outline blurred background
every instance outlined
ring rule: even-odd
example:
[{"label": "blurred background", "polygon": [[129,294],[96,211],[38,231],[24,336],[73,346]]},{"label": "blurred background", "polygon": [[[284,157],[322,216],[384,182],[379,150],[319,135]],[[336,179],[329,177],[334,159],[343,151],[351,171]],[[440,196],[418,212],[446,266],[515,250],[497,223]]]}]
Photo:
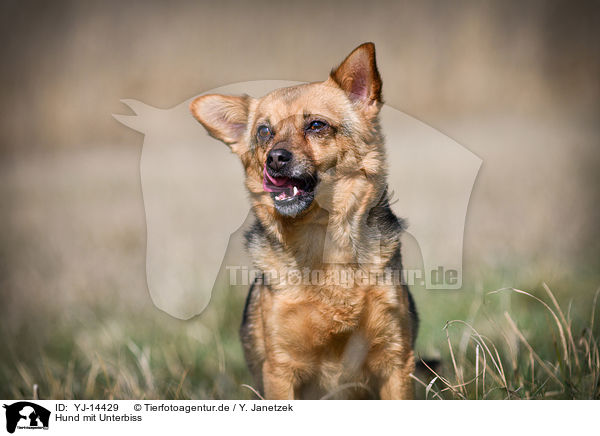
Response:
[{"label": "blurred background", "polygon": [[[30,397],[35,383],[44,398],[249,398],[253,395],[240,384],[252,382],[245,368],[237,334],[245,294],[241,289],[215,294],[206,312],[191,321],[176,320],[154,308],[146,289],[145,266],[146,229],[139,168],[143,136],[113,120],[111,113],[130,113],[118,100],[129,97],[165,109],[212,88],[242,81],[273,79],[319,81],[356,46],[365,41],[375,41],[386,103],[424,122],[459,142],[484,160],[470,202],[465,231],[463,290],[447,293],[414,289],[423,324],[417,349],[425,355],[441,355],[443,323],[453,318],[475,318],[484,293],[507,285],[539,291],[542,281],[551,286],[574,320],[589,316],[590,302],[600,282],[599,208],[600,114],[600,2],[534,1],[316,2],[151,2],[4,1],[0,7],[1,36],[0,207],[0,347],[0,397]],[[548,327],[532,315],[523,328],[534,337]],[[523,307],[520,300],[502,299],[501,308]],[[407,236],[404,247],[412,257],[419,247]]]}]

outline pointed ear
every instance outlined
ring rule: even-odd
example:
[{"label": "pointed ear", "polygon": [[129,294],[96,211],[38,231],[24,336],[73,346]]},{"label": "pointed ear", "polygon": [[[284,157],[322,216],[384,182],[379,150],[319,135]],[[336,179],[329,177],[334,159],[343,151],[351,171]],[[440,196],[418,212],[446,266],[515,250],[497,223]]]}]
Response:
[{"label": "pointed ear", "polygon": [[249,109],[250,97],[246,95],[240,97],[215,94],[210,94],[196,98],[190,105],[190,109],[193,115],[206,129],[210,135],[222,141],[230,146],[241,141],[247,125]]},{"label": "pointed ear", "polygon": [[351,100],[356,101],[370,105],[383,102],[381,93],[382,83],[376,64],[375,47],[373,43],[369,42],[359,46],[353,51],[347,57],[338,67],[332,70],[331,77],[335,83],[343,89],[349,96]]}]

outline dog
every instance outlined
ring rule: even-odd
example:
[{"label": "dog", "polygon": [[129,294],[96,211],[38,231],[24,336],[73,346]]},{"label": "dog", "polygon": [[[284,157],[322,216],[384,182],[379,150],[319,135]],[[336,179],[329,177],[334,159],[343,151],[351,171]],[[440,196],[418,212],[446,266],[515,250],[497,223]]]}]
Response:
[{"label": "dog", "polygon": [[365,43],[353,50],[325,81],[278,89],[259,99],[247,96],[203,95],[191,101],[190,110],[211,136],[225,143],[241,159],[245,172],[245,182],[256,221],[246,235],[246,245],[257,269],[264,273],[251,286],[247,297],[240,334],[246,360],[259,392],[267,399],[363,398],[414,399],[414,384],[411,376],[415,368],[414,344],[418,327],[418,317],[408,287],[400,280],[378,280],[384,277],[399,277],[401,270],[400,237],[405,225],[391,210],[387,190],[384,142],[378,117],[382,104],[382,82],[377,68],[374,43]]}]

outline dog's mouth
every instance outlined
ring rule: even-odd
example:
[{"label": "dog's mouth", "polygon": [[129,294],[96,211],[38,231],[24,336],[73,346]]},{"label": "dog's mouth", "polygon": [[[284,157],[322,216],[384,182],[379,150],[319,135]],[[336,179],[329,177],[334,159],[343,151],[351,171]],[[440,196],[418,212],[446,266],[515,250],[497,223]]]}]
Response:
[{"label": "dog's mouth", "polygon": [[286,216],[296,216],[309,207],[314,198],[314,193],[316,185],[316,177],[309,174],[301,177],[290,177],[284,176],[276,177],[271,175],[265,166],[263,170],[263,187],[264,191],[269,192],[279,213]]},{"label": "dog's mouth", "polygon": [[287,201],[291,200],[295,197],[301,196],[313,190],[309,185],[307,180],[297,178],[281,177],[274,177],[269,174],[267,170],[264,171],[263,185],[264,191],[274,193],[274,199],[278,201]]}]

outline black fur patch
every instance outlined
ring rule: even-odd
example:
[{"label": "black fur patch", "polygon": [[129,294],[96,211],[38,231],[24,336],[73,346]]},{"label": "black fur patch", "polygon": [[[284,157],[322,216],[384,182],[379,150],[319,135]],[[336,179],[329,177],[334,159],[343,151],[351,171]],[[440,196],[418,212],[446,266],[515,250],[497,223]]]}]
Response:
[{"label": "black fur patch", "polygon": [[404,288],[407,293],[409,301],[409,309],[411,317],[413,321],[413,334],[412,343],[414,348],[418,332],[420,322],[414,299],[407,285],[405,285]]},{"label": "black fur patch", "polygon": [[259,220],[255,217],[254,222],[248,230],[244,234],[245,242],[245,246],[248,251],[253,247],[260,246],[261,239],[263,239],[265,234],[265,230]]},{"label": "black fur patch", "polygon": [[[395,216],[390,206],[388,193],[386,188],[379,203],[371,210],[367,219],[367,224],[370,226],[376,225],[381,233],[382,241],[393,239],[407,228],[404,220]],[[416,340],[419,324],[419,319],[415,302],[408,285],[404,284],[403,289],[407,294],[409,302],[409,310],[413,323],[414,328],[413,333],[413,347]],[[402,260],[400,247],[398,247],[391,259],[387,263],[386,267],[402,273]]]},{"label": "black fur patch", "polygon": [[370,210],[366,221],[368,226],[371,227],[376,226],[379,230],[383,241],[388,241],[397,238],[400,233],[405,230],[406,226],[405,221],[395,215],[391,209],[387,190],[387,186],[378,203]]},{"label": "black fur patch", "polygon": [[259,248],[261,247],[266,248],[267,245],[276,250],[281,250],[283,248],[280,242],[275,237],[268,233],[260,221],[255,215],[255,220],[249,229],[244,233],[245,243],[245,248],[252,253],[252,248]]},{"label": "black fur patch", "polygon": [[247,322],[249,308],[252,296],[253,291],[255,290],[255,286],[258,281],[257,277],[255,280],[250,286],[245,302],[242,319],[242,328]]}]

